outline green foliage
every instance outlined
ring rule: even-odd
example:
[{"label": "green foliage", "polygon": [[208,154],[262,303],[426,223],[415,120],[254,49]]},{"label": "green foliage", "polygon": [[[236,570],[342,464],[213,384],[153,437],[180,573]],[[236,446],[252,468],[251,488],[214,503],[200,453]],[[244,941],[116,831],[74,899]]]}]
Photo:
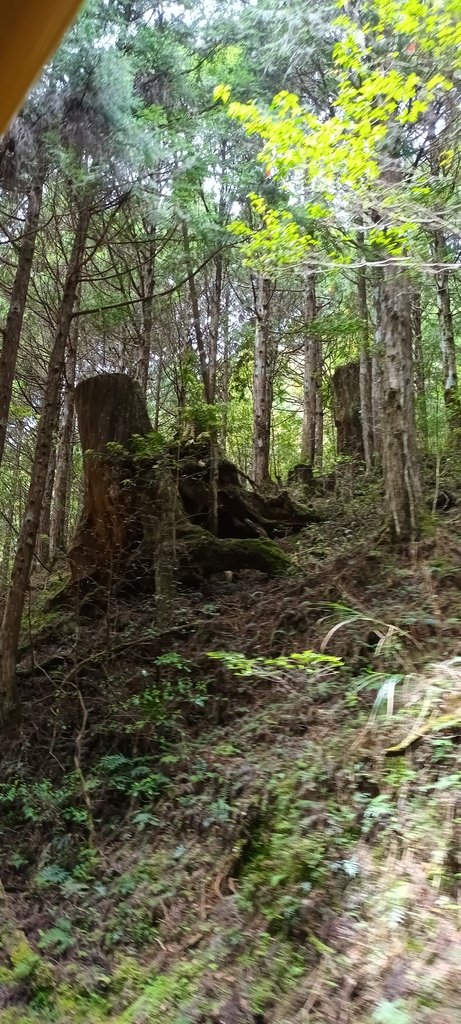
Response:
[{"label": "green foliage", "polygon": [[38,943],[38,947],[43,950],[49,951],[58,955],[62,955],[72,948],[75,940],[72,934],[72,922],[67,918],[61,917],[56,920],[54,927],[39,932],[40,936]]},{"label": "green foliage", "polygon": [[132,698],[128,706],[136,711],[136,720],[132,728],[141,729],[148,725],[160,726],[172,730],[179,728],[188,710],[194,708],[203,708],[208,698],[208,685],[206,681],[195,677],[193,664],[175,652],[169,652],[154,658],[152,670],[142,669],[142,677],[150,680],[143,691]]},{"label": "green foliage", "polygon": [[308,676],[323,668],[339,669],[343,667],[343,662],[339,657],[308,651],[287,656],[281,656],[274,658],[265,658],[261,657],[249,658],[239,652],[230,652],[219,651],[206,653],[209,658],[222,661],[226,668],[237,676],[267,678],[276,677],[291,671],[300,670]]}]

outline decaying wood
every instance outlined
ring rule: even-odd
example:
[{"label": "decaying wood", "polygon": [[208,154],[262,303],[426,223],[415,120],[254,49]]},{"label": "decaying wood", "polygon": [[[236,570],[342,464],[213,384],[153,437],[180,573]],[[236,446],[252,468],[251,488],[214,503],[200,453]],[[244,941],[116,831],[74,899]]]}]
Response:
[{"label": "decaying wood", "polygon": [[332,399],[335,423],[337,431],[337,450],[339,455],[347,456],[364,460],[363,436],[360,409],[360,367],[358,362],[352,362],[348,364],[338,367],[333,375],[332,384]]},{"label": "decaying wood", "polygon": [[229,569],[253,568],[274,575],[288,570],[290,561],[274,540],[297,530],[316,518],[312,512],[292,501],[285,490],[267,498],[262,496],[228,459],[220,457],[218,469],[218,537],[207,531],[210,508],[210,450],[207,442],[190,442],[158,452],[149,448],[150,423],[141,389],[131,378],[123,374],[103,374],[81,382],[75,390],[75,403],[84,460],[85,495],[82,516],[69,556],[74,580],[95,577],[106,582],[110,579],[151,582],[166,603],[176,578],[190,581]]}]

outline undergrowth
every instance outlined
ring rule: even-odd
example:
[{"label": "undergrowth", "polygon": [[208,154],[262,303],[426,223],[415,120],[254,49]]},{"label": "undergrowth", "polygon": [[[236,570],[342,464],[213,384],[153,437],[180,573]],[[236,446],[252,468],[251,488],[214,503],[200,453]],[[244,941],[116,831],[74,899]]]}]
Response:
[{"label": "undergrowth", "polygon": [[268,581],[255,574],[208,583],[201,593],[180,594],[169,630],[158,630],[149,597],[114,601],[110,609],[67,608],[65,630],[56,637],[56,619],[36,607],[32,666],[26,638],[21,673],[24,713],[22,726],[3,755],[0,789],[1,901],[0,1024],[102,1024],[233,1022],[353,1022],[359,1024],[424,1024],[435,1019],[450,1024],[460,1018],[459,951],[461,670],[456,658],[461,616],[458,542],[447,526],[408,556],[395,556],[383,545],[346,534],[329,557],[316,540],[317,524],[306,531],[303,547],[295,541],[300,575],[285,581]]}]

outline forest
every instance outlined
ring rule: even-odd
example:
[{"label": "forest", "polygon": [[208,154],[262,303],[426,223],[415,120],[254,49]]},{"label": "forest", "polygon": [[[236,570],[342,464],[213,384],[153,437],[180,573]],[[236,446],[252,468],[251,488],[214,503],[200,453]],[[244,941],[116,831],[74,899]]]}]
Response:
[{"label": "forest", "polygon": [[429,1024],[457,1024],[461,1018],[461,751],[461,396],[458,378],[461,244],[461,0],[159,0],[88,0],[0,142],[0,1024]]}]

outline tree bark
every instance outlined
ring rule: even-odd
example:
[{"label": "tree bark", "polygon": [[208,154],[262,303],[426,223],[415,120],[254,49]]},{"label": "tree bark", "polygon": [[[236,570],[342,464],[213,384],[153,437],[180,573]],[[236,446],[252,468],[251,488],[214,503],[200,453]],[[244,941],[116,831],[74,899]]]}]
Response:
[{"label": "tree bark", "polygon": [[221,430],[221,446],[224,453],[226,452],[228,437],[228,414],[229,392],[230,375],[229,360],[230,355],[229,348],[230,294],[230,288],[228,284],[225,293],[222,330],[222,344],[223,348],[222,365],[222,392],[223,412]]},{"label": "tree bark", "polygon": [[[437,302],[440,330],[440,343],[443,367],[444,397],[450,443],[456,442],[456,447],[461,446],[461,413],[459,396],[455,341],[449,284],[449,274],[447,269],[439,267],[436,276]],[[446,256],[446,244],[442,231],[434,231],[432,237],[434,258],[437,264],[443,264]]]},{"label": "tree bark", "polygon": [[3,457],[17,356],[27,298],[40,215],[43,191],[43,179],[41,175],[30,191],[24,229],[5,327],[3,333],[3,340],[0,355],[0,465]]},{"label": "tree bark", "polygon": [[204,335],[202,330],[199,301],[193,270],[188,227],[186,221],[182,221],[182,232],[189,291],[192,313],[193,325],[200,365],[205,397],[207,404],[212,404],[212,399],[210,387],[210,376]]},{"label": "tree bark", "polygon": [[291,501],[286,493],[267,500],[260,493],[246,490],[236,466],[224,459],[219,463],[220,535],[217,539],[205,528],[209,520],[209,446],[205,443],[186,446],[184,453],[177,447],[160,455],[138,459],[133,442],[134,435],[144,437],[150,433],[150,424],[140,387],[126,375],[105,374],[82,381],[76,389],[75,401],[84,460],[85,495],[82,516],[69,556],[73,580],[95,580],[99,585],[149,587],[153,580],[163,619],[169,605],[177,567],[183,581],[231,568],[245,568],[254,567],[270,573],[288,569],[289,561],[268,536],[300,528],[317,517]]},{"label": "tree bark", "polygon": [[364,457],[363,434],[360,410],[360,362],[352,362],[336,368],[332,380],[332,403],[337,434],[337,451],[339,455],[363,461]]},{"label": "tree bark", "polygon": [[[192,310],[194,329],[201,369],[206,404],[213,406],[215,402],[218,334],[221,303],[223,267],[221,253],[215,259],[215,275],[210,302],[209,343],[207,352],[204,333],[202,329],[198,296],[193,272],[187,223],[183,221],[182,228],[190,297]],[[217,534],[218,514],[218,470],[219,460],[217,428],[211,421],[208,427],[210,440],[210,493],[211,497],[209,519],[209,528],[212,533]]]},{"label": "tree bark", "polygon": [[0,585],[2,590],[8,586],[10,563],[14,534],[14,525],[15,513],[20,516],[21,512],[21,499],[20,478],[21,456],[24,431],[24,421],[20,420],[17,424],[17,431],[16,442],[14,452],[11,457],[12,465],[11,471],[12,483],[9,499],[9,504],[4,520],[7,526],[7,530],[3,546],[0,573]]},{"label": "tree bark", "polygon": [[311,270],[307,275],[306,284],[305,307],[305,316],[306,332],[304,337],[303,354],[303,411],[301,453],[302,462],[314,466],[316,451],[316,434],[318,375],[319,371],[318,360],[318,341],[311,329],[317,314],[315,275]]},{"label": "tree bark", "polygon": [[411,321],[412,327],[413,349],[414,380],[417,405],[417,418],[421,434],[425,445],[427,444],[428,431],[427,414],[426,389],[423,346],[422,338],[421,295],[419,289],[415,288],[412,293],[411,298]]},{"label": "tree bark", "polygon": [[396,540],[405,541],[418,536],[420,525],[421,487],[417,454],[413,383],[411,326],[408,282],[403,272],[396,265],[390,264],[384,268],[380,301],[380,311],[384,352],[383,455],[384,480],[392,534]]},{"label": "tree bark", "polygon": [[[358,271],[357,282],[358,305],[361,322],[362,334],[360,352],[360,370],[359,377],[360,399],[360,408],[363,442],[363,450],[366,473],[370,472],[372,468],[373,456],[373,431],[372,408],[372,376],[369,339],[369,322],[367,292],[367,279],[365,266],[361,266]],[[363,237],[361,231],[358,236],[359,245],[361,248]]]},{"label": "tree bark", "polygon": [[90,216],[89,207],[86,203],[79,209],[73,244],[63,290],[57,325],[50,357],[42,410],[38,426],[36,444],[31,473],[31,478],[23,523],[17,543],[10,586],[7,594],[0,634],[0,721],[4,726],[17,710],[16,675],[16,662],[22,616],[40,520],[41,506],[45,488],[64,363],[66,343],[68,337],[81,270]]},{"label": "tree bark", "polygon": [[141,339],[138,348],[136,371],[136,378],[139,383],[144,394],[147,392],[148,376],[152,342],[153,322],[153,302],[155,283],[156,230],[155,226],[144,225],[149,236],[148,253],[148,263],[142,273],[141,332]]},{"label": "tree bark", "polygon": [[[150,432],[151,426],[140,386],[125,374],[103,374],[80,382],[75,390],[75,402],[84,466],[84,505],[80,522],[69,555],[74,578],[89,576],[101,566],[116,576],[133,546],[140,538],[139,530],[138,497],[132,489],[124,486],[124,474],[119,470],[126,450],[127,455],[134,435],[145,436]],[[116,445],[113,458],[108,445]]]},{"label": "tree bark", "polygon": [[53,431],[53,437],[48,464],[45,487],[42,500],[42,505],[36,547],[37,558],[42,567],[48,567],[50,563],[50,534],[51,512],[56,466],[56,451],[55,434],[56,422]]},{"label": "tree bark", "polygon": [[163,368],[163,350],[161,346],[159,350],[157,366],[157,373],[155,387],[154,423],[154,431],[159,432],[161,397],[162,388]]},{"label": "tree bark", "polygon": [[[223,272],[223,264],[222,253],[218,253],[215,259],[215,272],[210,299],[209,332],[209,357],[208,361],[209,373],[209,392],[211,401],[214,405],[216,400],[218,343],[222,296]],[[210,512],[208,524],[208,528],[216,537],[218,533],[218,521],[219,517],[218,502],[219,476],[219,460],[218,433],[217,424],[211,424],[210,429]]]},{"label": "tree bark", "polygon": [[255,306],[256,321],[255,338],[253,387],[253,454],[252,475],[257,486],[264,487],[270,483],[269,465],[270,449],[271,407],[270,394],[271,390],[270,381],[270,321],[271,279],[261,274],[258,278],[256,285]]},{"label": "tree bark", "polygon": [[372,415],[373,449],[375,461],[381,463],[383,442],[383,361],[384,357],[383,338],[382,291],[382,271],[379,269],[374,271],[373,280],[374,314],[374,328],[375,340],[373,348],[371,363],[371,397]]},{"label": "tree bark", "polygon": [[70,326],[64,374],[64,390],[56,457],[56,469],[55,474],[53,502],[50,525],[50,556],[52,561],[60,551],[64,551],[66,546],[66,525],[72,451],[72,443],[74,424],[74,390],[76,373],[78,342],[79,320],[76,316]]}]

